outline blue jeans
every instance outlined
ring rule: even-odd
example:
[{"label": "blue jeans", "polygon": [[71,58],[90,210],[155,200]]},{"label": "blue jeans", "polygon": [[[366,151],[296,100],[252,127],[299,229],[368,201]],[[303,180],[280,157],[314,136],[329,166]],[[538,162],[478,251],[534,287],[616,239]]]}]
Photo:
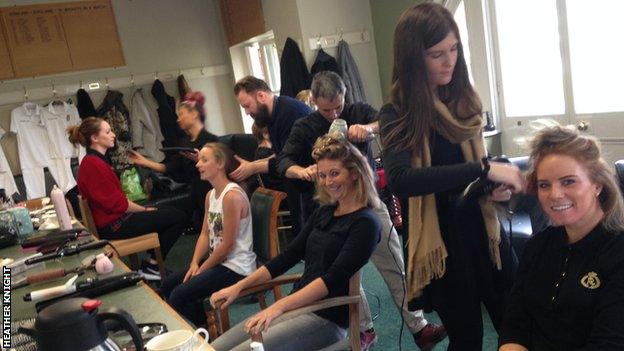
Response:
[{"label": "blue jeans", "polygon": [[[346,338],[346,330],[340,327],[334,323],[313,313],[308,313],[297,317],[291,318],[271,326],[268,330],[263,333],[263,344],[265,350],[278,351],[296,351],[321,350],[333,345],[339,341]],[[246,321],[242,321],[217,338],[211,345],[217,351],[246,351],[250,349],[250,336],[245,332],[243,328]]]},{"label": "blue jeans", "polygon": [[202,300],[223,288],[230,286],[245,277],[221,265],[218,265],[205,271],[183,283],[182,282],[189,268],[175,272],[166,277],[161,286],[160,290],[165,300],[179,313],[188,320],[197,326],[204,324],[206,320],[202,303]]}]

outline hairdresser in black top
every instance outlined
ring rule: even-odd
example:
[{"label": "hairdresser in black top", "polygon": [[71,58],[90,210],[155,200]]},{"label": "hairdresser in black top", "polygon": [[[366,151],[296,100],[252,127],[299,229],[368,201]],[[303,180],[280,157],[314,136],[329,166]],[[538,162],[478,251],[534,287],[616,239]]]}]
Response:
[{"label": "hairdresser in black top", "polygon": [[[149,159],[134,150],[130,156],[130,160],[135,164],[146,167],[158,172],[165,173],[170,176],[176,181],[191,184],[191,201],[186,207],[185,211],[191,215],[194,211],[200,216],[194,216],[200,220],[203,218],[205,199],[207,193],[211,188],[210,183],[200,179],[199,174],[195,165],[197,161],[197,152],[193,153],[183,152],[168,158],[167,162],[159,163]],[[200,92],[193,92],[187,94],[178,106],[177,113],[178,117],[177,122],[181,129],[187,134],[187,138],[183,139],[179,146],[199,150],[206,144],[210,142],[219,142],[218,137],[206,130],[204,123],[206,117],[204,108],[205,96]],[[201,228],[199,223],[194,227]]]},{"label": "hairdresser in black top", "polygon": [[624,203],[612,170],[600,155],[600,148],[595,138],[582,135],[572,127],[553,125],[538,132],[531,143],[530,170],[528,176],[528,191],[536,193],[543,209],[553,225],[534,236],[525,246],[516,279],[510,295],[500,335],[501,351],[552,350],[624,350],[624,236]]},{"label": "hairdresser in black top", "polygon": [[[501,232],[493,201],[508,201],[512,193],[523,190],[523,179],[518,168],[509,164],[481,162],[486,153],[482,135],[481,104],[469,81],[458,29],[451,13],[442,6],[427,2],[410,8],[403,13],[396,27],[394,37],[394,68],[390,103],[381,108],[379,120],[384,154],[384,166],[389,183],[394,193],[401,198],[408,214],[403,220],[408,220],[407,255],[407,292],[411,308],[433,309],[437,311],[449,335],[449,350],[481,350],[483,330],[481,312],[481,301],[485,305],[496,328],[502,319],[504,295],[511,283],[511,271],[503,254],[509,255],[509,249],[501,248]],[[502,184],[489,195],[459,207],[455,205],[466,186],[481,176]]]}]

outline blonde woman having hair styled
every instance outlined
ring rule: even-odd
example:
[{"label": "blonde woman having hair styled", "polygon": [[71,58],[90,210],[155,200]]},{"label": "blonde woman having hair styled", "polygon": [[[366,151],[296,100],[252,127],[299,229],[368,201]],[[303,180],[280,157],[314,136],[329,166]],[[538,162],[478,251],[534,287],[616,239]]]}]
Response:
[{"label": "blonde woman having hair styled", "polygon": [[500,332],[500,351],[556,350],[624,350],[624,235],[624,206],[621,194],[612,169],[601,156],[600,145],[594,137],[582,135],[573,127],[555,125],[541,130],[532,138],[527,192],[536,194],[543,209],[551,221],[551,226],[533,236],[525,246]]},{"label": "blonde woman having hair styled", "polygon": [[324,135],[316,141],[312,154],[317,163],[318,174],[317,179],[318,197],[322,204],[310,217],[299,234],[280,255],[243,280],[212,295],[210,299],[213,304],[221,300],[226,307],[238,296],[241,290],[267,281],[284,273],[303,259],[305,263],[303,275],[295,284],[291,294],[230,329],[211,344],[218,351],[226,350],[249,351],[249,336],[264,330],[263,339],[264,347],[268,350],[318,350],[334,344],[345,337],[348,324],[348,307],[341,306],[303,315],[269,326],[274,319],[286,312],[311,303],[320,299],[347,295],[349,279],[367,263],[379,240],[381,227],[378,218],[370,207],[378,201],[374,188],[371,171],[366,160],[356,148],[348,142]]}]

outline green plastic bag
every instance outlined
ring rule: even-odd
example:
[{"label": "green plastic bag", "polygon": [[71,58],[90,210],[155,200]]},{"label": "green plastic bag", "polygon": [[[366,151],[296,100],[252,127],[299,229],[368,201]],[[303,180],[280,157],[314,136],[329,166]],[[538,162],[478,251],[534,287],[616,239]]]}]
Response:
[{"label": "green plastic bag", "polygon": [[122,189],[124,193],[125,193],[129,200],[134,201],[139,201],[147,199],[147,196],[144,191],[142,186],[139,174],[136,167],[132,167],[123,171],[120,178]]}]

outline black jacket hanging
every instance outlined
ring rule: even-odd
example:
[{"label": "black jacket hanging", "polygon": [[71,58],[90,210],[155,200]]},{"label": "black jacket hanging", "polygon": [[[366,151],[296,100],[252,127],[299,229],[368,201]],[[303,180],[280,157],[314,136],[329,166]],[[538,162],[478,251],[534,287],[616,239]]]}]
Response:
[{"label": "black jacket hanging", "polygon": [[162,143],[163,147],[171,147],[178,146],[180,139],[184,138],[185,135],[177,123],[177,116],[176,112],[175,99],[166,93],[163,83],[157,79],[152,86],[151,92],[157,102],[158,106],[157,110],[161,131],[164,138]]},{"label": "black jacket hanging", "polygon": [[296,42],[288,37],[285,43],[280,62],[281,86],[280,95],[284,95],[294,97],[300,92],[298,91],[309,89],[310,85],[309,72],[302,54]]},{"label": "black jacket hanging", "polygon": [[192,92],[191,88],[189,87],[188,83],[185,78],[184,75],[180,74],[177,78],[177,84],[180,100],[184,100],[184,99],[187,94]]},{"label": "black jacket hanging", "polygon": [[321,47],[318,52],[314,63],[311,69],[311,78],[317,73],[323,71],[332,71],[340,75],[341,73],[338,66],[337,62],[333,56],[327,54]]},{"label": "black jacket hanging", "polygon": [[92,117],[97,115],[94,105],[89,95],[85,90],[81,88],[77,91],[76,95],[77,99],[77,103],[76,106],[78,110],[80,118],[84,119],[88,117]]}]

